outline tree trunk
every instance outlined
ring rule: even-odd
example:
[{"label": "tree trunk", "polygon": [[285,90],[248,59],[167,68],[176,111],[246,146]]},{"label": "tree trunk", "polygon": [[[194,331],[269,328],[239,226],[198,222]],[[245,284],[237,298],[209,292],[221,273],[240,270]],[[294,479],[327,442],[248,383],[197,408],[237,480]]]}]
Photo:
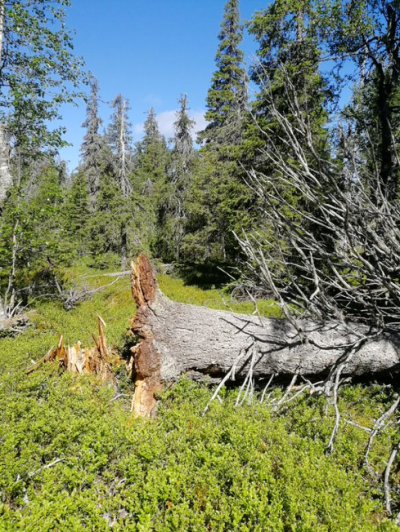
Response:
[{"label": "tree trunk", "polygon": [[0,208],[1,210],[1,205],[7,197],[7,194],[12,185],[12,176],[10,171],[9,160],[9,155],[10,151],[9,144],[7,136],[6,128],[4,124],[0,124]]},{"label": "tree trunk", "polygon": [[[0,124],[0,209],[1,207],[1,203],[6,199],[8,191],[12,184],[12,178],[9,165],[9,144],[7,136],[6,128],[4,124]],[[3,66],[4,29],[5,19],[5,5],[4,1],[0,1],[0,73]]]},{"label": "tree trunk", "polygon": [[[148,415],[156,404],[156,395],[166,383],[175,380],[184,373],[196,380],[220,379],[229,373],[231,379],[243,379],[250,371],[253,378],[264,378],[273,374],[290,375],[300,375],[314,378],[324,376],[347,357],[345,367],[341,372],[342,376],[360,376],[396,372],[400,366],[400,337],[393,335],[382,336],[378,339],[368,338],[368,329],[356,324],[352,327],[352,332],[337,324],[318,325],[309,321],[298,322],[302,336],[288,320],[270,319],[213,310],[170,301],[157,287],[151,264],[145,255],[140,255],[137,264],[133,264],[132,293],[137,305],[137,313],[131,322],[132,332],[140,341],[132,350],[131,366],[136,385],[133,409],[138,415]],[[360,345],[357,350],[350,350],[355,345]]]}]

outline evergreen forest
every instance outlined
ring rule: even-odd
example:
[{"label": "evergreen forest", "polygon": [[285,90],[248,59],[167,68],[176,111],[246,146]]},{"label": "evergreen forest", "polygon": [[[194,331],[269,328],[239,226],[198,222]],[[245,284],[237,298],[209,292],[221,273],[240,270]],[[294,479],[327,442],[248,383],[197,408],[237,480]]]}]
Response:
[{"label": "evergreen forest", "polygon": [[[205,127],[198,132],[191,110],[190,94],[178,93],[172,139],[163,135],[153,106],[146,110],[142,136],[134,133],[129,94],[115,94],[105,117],[101,81],[75,52],[73,28],[68,28],[67,14],[76,0],[0,0],[0,531],[55,532],[89,531],[336,532],[400,531],[400,202],[400,0],[259,0],[259,7],[247,21],[242,18],[240,0],[226,0],[216,41],[214,70],[205,95]],[[78,343],[88,349],[95,342],[100,358],[107,352],[107,381],[94,371],[79,372],[51,354]],[[60,154],[67,144],[63,116],[78,102],[85,107],[79,167],[70,170]],[[152,341],[162,370],[151,397],[156,405],[145,417],[136,414],[134,403],[157,372],[150,363],[141,367],[145,342]],[[147,296],[144,277],[130,262],[148,256],[161,291],[154,302]],[[263,330],[228,360],[221,353],[235,349],[248,320]],[[198,318],[197,340],[187,341],[184,320]],[[226,333],[226,312],[243,320],[235,333]],[[242,44],[246,34],[256,45],[256,56],[247,58]],[[166,376],[181,358],[189,361],[168,380]],[[208,362],[192,365],[196,345]],[[92,335],[99,315],[99,339]],[[103,324],[108,344],[103,348]]]}]

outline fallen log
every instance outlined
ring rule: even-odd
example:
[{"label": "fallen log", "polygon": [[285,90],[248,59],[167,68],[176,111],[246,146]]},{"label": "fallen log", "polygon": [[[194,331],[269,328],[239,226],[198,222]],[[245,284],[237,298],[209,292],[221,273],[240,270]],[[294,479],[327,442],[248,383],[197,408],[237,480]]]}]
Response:
[{"label": "fallen log", "polygon": [[232,380],[248,378],[265,378],[274,374],[317,378],[325,376],[340,366],[340,377],[372,375],[398,371],[400,367],[400,336],[387,334],[373,337],[365,326],[354,324],[352,331],[339,324],[320,325],[309,321],[296,322],[295,326],[287,320],[235,314],[171,301],[157,287],[156,281],[149,259],[142,254],[132,266],[132,292],[138,311],[131,321],[131,329],[138,342],[132,349],[130,364],[136,389],[131,409],[140,416],[149,415],[156,404],[156,396],[166,383],[174,381],[184,373],[196,380],[220,379],[227,376]]}]

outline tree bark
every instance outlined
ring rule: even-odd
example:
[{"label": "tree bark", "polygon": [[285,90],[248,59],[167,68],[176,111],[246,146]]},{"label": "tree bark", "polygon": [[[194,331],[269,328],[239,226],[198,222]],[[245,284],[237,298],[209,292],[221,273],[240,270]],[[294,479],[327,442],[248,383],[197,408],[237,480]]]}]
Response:
[{"label": "tree bark", "polygon": [[[254,378],[266,377],[273,374],[319,377],[325,376],[348,356],[345,367],[341,372],[342,376],[366,376],[398,371],[400,367],[400,336],[390,334],[370,339],[368,328],[356,324],[352,325],[352,332],[338,324],[319,325],[310,321],[297,322],[296,327],[287,320],[249,316],[173,302],[166,297],[157,287],[151,264],[146,256],[141,255],[132,266],[132,291],[137,307],[137,314],[131,320],[132,333],[139,339],[132,351],[131,365],[136,387],[133,409],[138,415],[148,415],[156,405],[156,396],[166,383],[176,380],[180,375],[185,374],[196,380],[220,379],[231,371],[231,379],[243,379],[250,370]],[[352,349],[356,343],[361,346],[356,350]],[[297,328],[302,330],[301,336]]]},{"label": "tree bark", "polygon": [[[9,145],[6,128],[4,124],[0,124],[0,208],[7,196],[7,193],[12,184],[12,177],[10,172],[9,159]],[[5,21],[5,2],[0,0],[0,74],[3,66],[4,29]]]}]

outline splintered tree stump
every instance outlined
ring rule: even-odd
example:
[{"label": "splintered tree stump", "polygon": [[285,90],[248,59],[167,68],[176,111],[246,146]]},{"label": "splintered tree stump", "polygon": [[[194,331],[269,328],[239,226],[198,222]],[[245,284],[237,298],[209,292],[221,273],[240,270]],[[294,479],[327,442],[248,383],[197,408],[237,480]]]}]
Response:
[{"label": "splintered tree stump", "polygon": [[111,362],[114,357],[111,351],[108,347],[104,329],[104,320],[99,315],[98,320],[98,339],[93,335],[95,343],[95,347],[83,349],[80,342],[70,347],[65,347],[63,335],[61,334],[57,347],[50,350],[46,356],[26,371],[28,375],[44,364],[58,360],[62,368],[69,372],[79,374],[89,374],[96,375],[102,381],[113,379],[113,374],[111,366]]},{"label": "splintered tree stump", "polygon": [[[158,289],[150,260],[144,255],[140,255],[136,263],[132,263],[132,293],[137,306],[137,314],[131,319],[131,328],[138,341],[132,351],[131,367],[136,387],[132,408],[135,413],[142,416],[149,415],[156,404],[156,396],[166,383],[177,380],[183,373],[198,381],[220,379],[230,373],[230,380],[242,380],[250,371],[253,378],[266,378],[274,374],[289,376],[296,375],[313,378],[326,376],[330,370],[342,362],[351,345],[355,344],[362,336],[368,337],[368,329],[355,323],[350,334],[349,329],[337,324],[320,325],[309,321],[297,322],[303,335],[287,320],[235,314],[171,301]],[[400,365],[400,336],[389,334],[378,339],[367,339],[347,358],[345,366],[341,372],[342,377],[384,374],[398,372]]]}]

